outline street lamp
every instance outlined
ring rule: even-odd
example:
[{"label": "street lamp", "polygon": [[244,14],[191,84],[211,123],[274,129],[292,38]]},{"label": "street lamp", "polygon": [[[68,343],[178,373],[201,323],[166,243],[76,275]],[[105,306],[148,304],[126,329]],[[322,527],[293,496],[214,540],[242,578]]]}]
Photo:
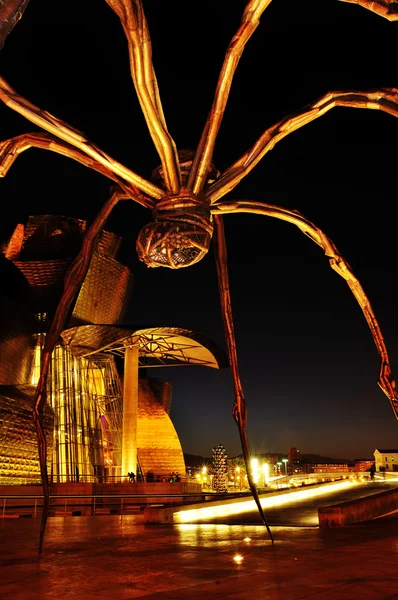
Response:
[{"label": "street lamp", "polygon": [[258,459],[256,458],[252,458],[251,461],[251,465],[253,481],[256,485],[258,483],[259,479],[259,468]]},{"label": "street lamp", "polygon": [[202,485],[206,487],[207,487],[207,467],[205,466],[203,466],[201,472],[202,478],[201,476]]},{"label": "street lamp", "polygon": [[277,467],[277,488],[281,487],[280,486],[279,478],[281,471],[282,462],[278,462],[276,463]]},{"label": "street lamp", "polygon": [[286,480],[288,475],[287,468],[288,459],[284,458],[283,460],[282,458],[282,461],[285,465],[285,472]]}]

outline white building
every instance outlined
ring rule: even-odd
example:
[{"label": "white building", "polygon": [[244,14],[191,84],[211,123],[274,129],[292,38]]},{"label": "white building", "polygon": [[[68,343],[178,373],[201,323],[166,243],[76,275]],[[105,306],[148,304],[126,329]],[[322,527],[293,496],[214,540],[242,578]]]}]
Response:
[{"label": "white building", "polygon": [[377,472],[381,470],[384,471],[398,471],[398,449],[377,449],[374,451],[375,463],[375,468]]}]

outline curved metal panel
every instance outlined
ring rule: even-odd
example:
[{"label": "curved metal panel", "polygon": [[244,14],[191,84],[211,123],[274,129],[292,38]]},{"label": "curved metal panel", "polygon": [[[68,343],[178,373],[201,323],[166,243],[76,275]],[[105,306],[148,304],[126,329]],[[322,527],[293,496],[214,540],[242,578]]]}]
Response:
[{"label": "curved metal panel", "polygon": [[185,464],[182,447],[173,424],[165,409],[158,400],[158,395],[154,390],[149,379],[139,378],[138,416],[137,427],[137,449],[139,465],[144,476],[151,471],[155,476],[166,477],[172,472],[177,472],[181,475],[185,475]]},{"label": "curved metal panel", "polygon": [[165,380],[156,379],[152,377],[147,378],[148,384],[157,400],[169,415],[171,410],[172,390],[172,384]]},{"label": "curved metal panel", "polygon": [[84,220],[58,215],[36,215],[34,216],[29,216],[25,229],[24,241],[20,256],[20,260],[25,261],[44,261],[71,257],[76,255],[80,248],[85,230],[86,224]]},{"label": "curved metal panel", "polygon": [[0,278],[1,282],[0,295],[0,385],[24,384],[29,382],[30,371],[33,357],[34,340],[33,336],[35,324],[34,317],[33,301],[28,283],[21,273],[14,264],[3,256],[0,256]]},{"label": "curved metal panel", "polygon": [[126,339],[132,335],[133,331],[125,327],[102,325],[82,325],[64,330],[61,334],[62,339],[69,345],[72,353],[78,358],[99,352],[114,345],[116,343],[120,344],[122,340]]},{"label": "curved metal panel", "polygon": [[[36,431],[32,417],[35,386],[0,386],[0,483],[4,485],[15,484],[40,483],[41,479]],[[54,416],[51,406],[47,404],[44,409],[44,415],[43,422],[49,444],[48,461],[48,469],[51,469],[52,439]]]},{"label": "curved metal panel", "polygon": [[131,293],[133,278],[129,269],[112,258],[95,251],[85,278],[76,301],[71,320],[72,326],[80,323],[89,324],[117,324],[124,316]]},{"label": "curved metal panel", "polygon": [[140,366],[151,367],[151,366],[196,365],[207,366],[211,368],[222,368],[229,365],[223,351],[214,344],[209,338],[187,329],[169,327],[147,328],[123,327],[102,325],[87,325],[73,328],[62,331],[61,336],[70,347],[73,354],[80,357],[99,352],[108,351],[123,354],[125,345],[129,343],[129,338],[133,338],[135,343],[139,343]]},{"label": "curved metal panel", "polygon": [[120,247],[122,241],[121,237],[113,233],[108,231],[102,230],[98,238],[97,245],[96,249],[99,253],[115,259],[118,251]]}]

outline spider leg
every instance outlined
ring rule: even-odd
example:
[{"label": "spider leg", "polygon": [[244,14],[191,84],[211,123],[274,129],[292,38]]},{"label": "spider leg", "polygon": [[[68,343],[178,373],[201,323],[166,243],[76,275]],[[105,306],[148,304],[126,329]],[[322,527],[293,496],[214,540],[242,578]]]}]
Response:
[{"label": "spider leg", "polygon": [[0,177],[5,177],[19,155],[23,152],[31,148],[37,148],[52,151],[72,159],[91,169],[96,171],[114,181],[128,195],[133,195],[136,201],[147,208],[153,208],[154,204],[153,200],[141,192],[129,183],[116,176],[111,170],[70,145],[55,138],[49,134],[44,133],[28,133],[0,142]]},{"label": "spider leg", "polygon": [[222,173],[214,183],[210,185],[206,193],[206,199],[212,204],[229,192],[237,185],[278,142],[294,131],[322,116],[334,107],[347,107],[380,110],[398,118],[398,89],[393,88],[374,91],[338,91],[328,93],[315,103],[292,115],[285,117],[277,123],[266,130],[252,147],[233,164]]},{"label": "spider leg", "polygon": [[96,237],[103,227],[111,212],[118,202],[127,196],[117,187],[112,193],[88,229],[82,244],[82,248],[70,267],[65,278],[63,292],[48,333],[46,337],[41,359],[41,367],[39,380],[36,388],[33,413],[33,417],[37,433],[41,476],[43,488],[43,507],[39,546],[39,553],[42,552],[43,543],[49,507],[49,482],[47,470],[47,445],[43,423],[43,411],[46,401],[46,384],[52,353],[58,340],[73,301],[87,273],[94,248],[94,244]]},{"label": "spider leg", "polygon": [[130,66],[130,71],[137,94],[149,131],[158,153],[162,164],[166,186],[171,194],[178,194],[181,183],[181,177],[176,146],[167,128],[161,103],[156,77],[153,66],[151,41],[141,0],[106,0],[107,3],[117,15],[121,22],[128,42]]},{"label": "spider leg", "polygon": [[191,169],[187,187],[195,194],[201,192],[206,181],[213,154],[216,139],[225,110],[234,74],[245,46],[257,27],[262,14],[272,0],[250,0],[246,6],[241,21],[240,27],[232,39],[227,50],[217,85],[213,102],[208,119],[203,130]]},{"label": "spider leg", "polygon": [[106,154],[99,148],[94,145],[81,133],[55,117],[46,111],[43,111],[16,93],[6,81],[0,77],[0,99],[9,107],[30,121],[74,147],[111,171],[116,175],[138,188],[153,198],[159,199],[163,197],[164,193],[161,189],[122,165]]},{"label": "spider leg", "polygon": [[5,41],[7,37],[21,18],[30,0],[2,0],[0,8],[0,50],[4,45]]},{"label": "spider leg", "polygon": [[241,212],[259,214],[276,218],[294,224],[305,234],[323,249],[329,260],[330,265],[340,276],[344,278],[361,308],[369,327],[375,344],[381,360],[379,375],[379,386],[388,398],[396,418],[398,418],[398,394],[391,370],[389,358],[384,339],[379,325],[370,303],[359,281],[348,264],[338,251],[332,241],[317,227],[298,212],[271,205],[253,201],[224,201],[212,207],[212,212],[215,218],[219,215],[227,213],[236,213]]},{"label": "spider leg", "polygon": [[353,4],[357,4],[362,7],[373,12],[378,15],[390,21],[398,21],[398,2],[395,0],[340,0],[340,1]]},{"label": "spider leg", "polygon": [[227,253],[224,228],[222,217],[220,214],[214,214],[214,245],[218,283],[225,336],[227,345],[229,361],[232,375],[235,393],[235,399],[233,409],[233,415],[238,427],[242,449],[244,457],[249,486],[263,522],[266,527],[272,542],[274,541],[260,502],[256,486],[252,477],[250,465],[250,456],[247,432],[247,407],[244,396],[239,373],[236,344],[233,321],[227,264]]}]

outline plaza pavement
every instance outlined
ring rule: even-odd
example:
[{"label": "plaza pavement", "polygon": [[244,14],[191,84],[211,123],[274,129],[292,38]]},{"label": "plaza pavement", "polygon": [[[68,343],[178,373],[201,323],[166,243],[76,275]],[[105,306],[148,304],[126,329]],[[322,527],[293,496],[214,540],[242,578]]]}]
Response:
[{"label": "plaza pavement", "polygon": [[[137,598],[154,599],[219,600],[398,600],[398,519],[395,515],[344,528],[322,529],[315,527],[273,527],[274,545],[270,540],[263,525],[144,525],[140,516],[55,517],[49,518],[42,555],[38,554],[39,519],[5,519],[0,530],[0,600],[125,600]],[[236,564],[232,558],[238,553],[243,556],[242,564]]]}]

